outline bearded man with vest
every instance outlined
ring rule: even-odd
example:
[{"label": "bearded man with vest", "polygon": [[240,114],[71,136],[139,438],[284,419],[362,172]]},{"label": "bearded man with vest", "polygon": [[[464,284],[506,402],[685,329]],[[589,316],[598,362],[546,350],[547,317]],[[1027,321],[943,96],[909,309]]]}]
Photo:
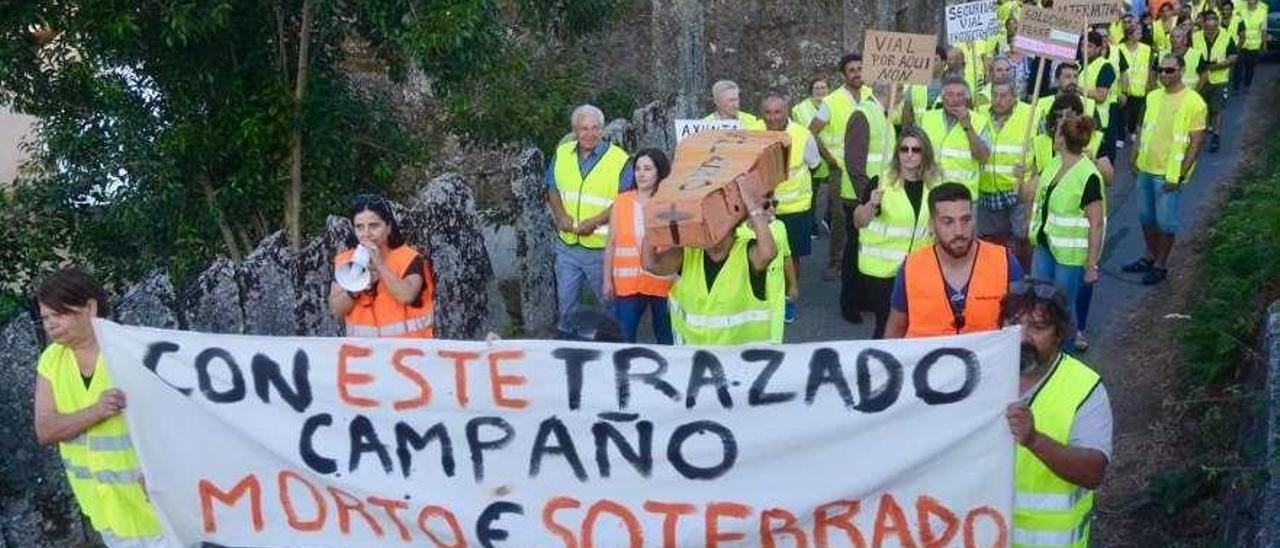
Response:
[{"label": "bearded man with vest", "polygon": [[1228,35],[1220,29],[1218,13],[1210,11],[1204,13],[1203,30],[1195,33],[1192,40],[1192,47],[1200,51],[1207,65],[1208,77],[1207,84],[1200,91],[1201,96],[1207,104],[1209,121],[1208,133],[1210,137],[1209,152],[1218,152],[1220,145],[1220,135],[1222,128],[1222,114],[1225,108],[1227,88],[1229,81],[1231,68],[1237,58],[1237,47]]},{"label": "bearded man with vest", "polygon": [[764,129],[764,123],[757,117],[747,112],[740,110],[740,88],[735,82],[728,80],[721,80],[714,83],[712,87],[712,94],[715,110],[704,117],[705,120],[737,120],[741,122],[743,129],[753,130]]},{"label": "bearded man with vest", "polygon": [[1001,306],[1002,326],[1022,326],[1019,387],[1020,399],[1006,406],[1006,420],[1016,444],[1012,543],[1013,547],[1058,546],[1085,548],[1089,545],[1094,492],[1104,480],[1112,452],[1113,417],[1107,392],[1098,374],[1088,366],[1060,349],[1072,331],[1072,320],[1063,294],[1049,281],[1029,279],[1012,284]]},{"label": "bearded man with vest", "polygon": [[853,203],[857,198],[850,175],[844,164],[844,150],[845,134],[849,120],[859,103],[872,93],[862,80],[862,55],[850,53],[841,57],[838,67],[843,77],[843,85],[827,95],[809,125],[810,131],[818,138],[817,143],[821,157],[829,166],[832,202],[831,213],[831,236],[827,270],[822,277],[832,279],[839,275],[847,239],[857,236],[842,207],[834,207],[836,203]]},{"label": "bearded man with vest", "polygon": [[1206,125],[1207,105],[1195,91],[1187,88],[1182,84],[1183,58],[1172,53],[1159,61],[1159,77],[1164,87],[1149,94],[1142,129],[1133,151],[1130,164],[1136,171],[1135,193],[1139,201],[1139,217],[1146,243],[1145,255],[1122,268],[1123,272],[1143,273],[1142,283],[1147,286],[1159,283],[1167,277],[1167,260],[1173,245],[1178,227],[1178,200],[1181,186],[1187,182],[1195,165]]},{"label": "bearded man with vest", "polygon": [[859,275],[861,230],[857,230],[855,211],[861,201],[865,201],[873,180],[881,176],[893,157],[892,152],[896,139],[894,127],[889,117],[892,106],[888,104],[894,83],[876,82],[872,84],[873,94],[859,104],[850,119],[845,134],[844,161],[860,201],[845,203],[845,214],[855,232],[846,242],[841,269],[840,305],[842,317],[854,324],[862,323],[860,301],[865,301],[864,288],[858,283],[865,278]]},{"label": "bearded man with vest", "polygon": [[1019,203],[1017,189],[1029,156],[1028,147],[1024,146],[1028,128],[1033,119],[1031,107],[1017,99],[1014,82],[1006,78],[992,83],[992,101],[987,113],[991,121],[991,157],[982,167],[979,182],[977,233],[980,238],[1013,248],[1015,242],[1014,219]]},{"label": "bearded man with vest", "polygon": [[603,303],[603,252],[608,234],[607,225],[615,197],[632,186],[628,165],[628,155],[621,148],[602,139],[604,115],[596,106],[583,105],[576,108],[570,117],[574,136],[559,146],[543,177],[548,190],[547,200],[557,227],[559,240],[556,245],[556,276],[560,334],[565,336],[577,332],[570,319],[579,306],[581,293],[584,288],[591,291],[597,303]]},{"label": "bearded man with vest", "polygon": [[930,218],[929,225],[936,243],[908,255],[894,282],[890,314],[884,336],[888,338],[940,336],[999,329],[999,305],[1010,283],[1022,279],[1022,270],[1014,257],[1002,246],[977,240],[975,236],[974,207],[969,189],[957,183],[944,183],[931,190],[927,200]]},{"label": "bearded man with vest", "polygon": [[1266,45],[1266,38],[1268,34],[1268,24],[1267,17],[1269,8],[1267,4],[1258,0],[1247,0],[1238,10],[1235,17],[1239,23],[1239,61],[1242,67],[1238,81],[1243,87],[1244,92],[1248,93],[1252,84],[1258,59]]},{"label": "bearded man with vest", "polygon": [[106,294],[95,281],[78,269],[68,268],[53,274],[38,287],[36,295],[43,327],[52,342],[39,357],[34,398],[34,418],[37,441],[43,445],[57,443],[71,489],[81,510],[108,548],[146,548],[167,546],[157,517],[150,503],[143,474],[122,413],[126,406],[125,393],[114,387],[92,325],[93,318],[107,316]]},{"label": "bearded man with vest", "polygon": [[720,240],[705,248],[674,246],[660,250],[647,236],[641,246],[642,264],[647,271],[658,276],[680,275],[670,292],[669,307],[676,344],[716,346],[782,342],[785,287],[778,259],[780,246],[770,226],[771,215],[764,198],[756,194],[750,185],[739,182],[738,188],[748,212],[745,222],[750,231],[731,230]]},{"label": "bearded man with vest", "polygon": [[942,82],[942,108],[928,111],[919,124],[926,133],[937,156],[943,181],[960,183],[970,190],[972,200],[977,198],[979,189],[980,165],[988,161],[990,156],[990,126],[988,117],[983,113],[971,110],[970,88],[963,79],[951,75]]},{"label": "bearded man with vest", "polygon": [[[811,254],[813,227],[813,217],[810,211],[812,203],[811,170],[821,164],[821,158],[815,138],[808,129],[789,120],[786,100],[781,94],[771,93],[764,100],[761,107],[766,128],[771,131],[784,131],[791,137],[788,161],[788,179],[778,184],[774,191],[777,219],[784,225],[790,253],[788,269],[798,278],[800,271],[800,259]],[[791,323],[796,317],[795,301],[798,297],[798,286],[788,287],[788,295],[785,308],[785,321]]]}]

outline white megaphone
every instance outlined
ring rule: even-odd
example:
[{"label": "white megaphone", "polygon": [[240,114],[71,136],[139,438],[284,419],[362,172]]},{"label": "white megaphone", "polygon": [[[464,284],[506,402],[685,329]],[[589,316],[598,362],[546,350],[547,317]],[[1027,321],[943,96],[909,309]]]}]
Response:
[{"label": "white megaphone", "polygon": [[364,291],[370,287],[371,277],[367,267],[371,257],[369,249],[363,245],[358,245],[352,256],[352,260],[339,266],[335,273],[335,281],[346,290],[354,293]]}]

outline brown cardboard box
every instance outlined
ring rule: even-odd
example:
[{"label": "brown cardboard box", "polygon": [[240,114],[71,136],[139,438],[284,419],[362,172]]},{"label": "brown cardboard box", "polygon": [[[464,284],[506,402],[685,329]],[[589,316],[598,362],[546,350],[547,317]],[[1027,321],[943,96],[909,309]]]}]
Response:
[{"label": "brown cardboard box", "polygon": [[678,246],[706,247],[718,241],[734,229],[748,213],[738,189],[737,180],[742,179],[761,196],[787,178],[790,141],[789,135],[783,131],[730,130],[702,132],[682,140],[677,147],[671,175],[660,184],[658,191],[645,208],[646,237],[659,246]]}]

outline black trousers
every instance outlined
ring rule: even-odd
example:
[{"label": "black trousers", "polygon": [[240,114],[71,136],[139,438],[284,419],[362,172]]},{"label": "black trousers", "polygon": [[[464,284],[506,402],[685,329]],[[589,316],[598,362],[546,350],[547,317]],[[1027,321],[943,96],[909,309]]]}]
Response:
[{"label": "black trousers", "polygon": [[1239,89],[1242,83],[1245,89],[1251,88],[1260,51],[1240,50],[1239,62],[1235,66],[1242,67],[1238,78],[1233,81],[1233,89]]},{"label": "black trousers", "polygon": [[[858,232],[853,223],[853,214],[855,206],[845,203],[841,205],[845,213],[845,224],[843,228],[847,234],[841,265],[841,279],[840,302],[842,316],[848,321],[855,323],[862,323],[858,296],[859,292],[859,277],[857,267],[858,239]],[[832,227],[834,231],[837,227]]]},{"label": "black trousers", "polygon": [[1137,133],[1140,126],[1143,120],[1145,109],[1146,97],[1140,97],[1128,96],[1124,110],[1123,117],[1126,128],[1126,132],[1119,137],[1124,140],[1128,135]]}]

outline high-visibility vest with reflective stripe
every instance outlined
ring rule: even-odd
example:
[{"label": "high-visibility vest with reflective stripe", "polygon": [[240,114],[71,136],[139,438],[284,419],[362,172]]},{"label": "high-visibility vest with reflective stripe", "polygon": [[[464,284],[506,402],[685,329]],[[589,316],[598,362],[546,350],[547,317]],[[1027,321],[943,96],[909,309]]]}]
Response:
[{"label": "high-visibility vest with reflective stripe", "polygon": [[[810,99],[804,99],[792,107],[791,111],[791,119],[796,123],[807,129],[817,113],[818,106]],[[829,169],[824,159],[820,161],[819,166],[813,170],[812,177],[820,179],[826,179],[829,175]]]},{"label": "high-visibility vest with reflective stripe", "polygon": [[914,250],[933,245],[934,239],[928,224],[929,219],[928,196],[931,185],[927,183],[921,197],[920,210],[918,214],[912,205],[902,181],[889,181],[890,174],[886,172],[880,176],[880,188],[884,190],[879,211],[866,228],[859,229],[859,251],[857,258],[859,271],[868,276],[885,279],[893,278],[908,255]]},{"label": "high-visibility vest with reflective stripe", "polygon": [[1183,75],[1182,79],[1183,83],[1188,89],[1193,90],[1198,86],[1200,78],[1198,67],[1204,59],[1204,55],[1198,50],[1194,48],[1189,48],[1183,53],[1184,64]]},{"label": "high-visibility vest with reflective stripe", "polygon": [[[1101,183],[1102,178],[1092,160],[1083,157],[1059,178],[1056,184],[1051,183],[1063,168],[1060,156],[1050,160],[1042,172],[1031,214],[1028,239],[1034,242],[1042,226],[1049,242],[1049,250],[1057,263],[1068,266],[1084,266],[1087,258],[1089,239],[1089,223],[1081,204],[1086,184],[1091,176],[1097,176]],[[1105,218],[1105,196],[1103,204]],[[1047,216],[1042,214],[1047,209]]]},{"label": "high-visibility vest with reflective stripe", "polygon": [[[954,182],[963,184],[970,190],[972,198],[976,199],[978,195],[980,163],[972,155],[969,145],[969,140],[963,127],[956,121],[948,131],[946,124],[944,109],[935,109],[926,113],[921,127],[929,137],[937,163],[941,169],[943,182]],[[971,123],[974,133],[981,135],[989,123],[987,116],[979,111],[970,111]]]},{"label": "high-visibility vest with reflective stripe", "polygon": [[864,174],[869,178],[880,175],[887,167],[892,157],[893,148],[896,144],[896,131],[889,122],[883,107],[876,98],[872,96],[864,100],[858,105],[857,110],[862,113],[867,121],[869,130]]},{"label": "high-visibility vest with reflective stripe", "polygon": [[[378,281],[372,292],[361,292],[355,299],[345,318],[347,336],[356,337],[434,338],[434,276],[429,263],[423,259],[423,283],[419,300],[406,306],[395,300],[383,280]],[[403,245],[388,251],[385,261],[389,269],[403,278],[414,261],[420,256],[411,246]],[[354,250],[346,250],[335,257],[335,267],[351,261]]]},{"label": "high-visibility vest with reflective stripe", "polygon": [[[628,159],[627,155],[621,148],[611,144],[584,178],[580,172],[577,140],[570,140],[557,147],[554,168],[556,186],[566,213],[576,225],[603,212],[610,207],[618,193],[620,176]],[[564,243],[594,249],[603,249],[607,235],[607,224],[603,224],[590,235],[580,236],[573,232],[561,231],[558,236]]]},{"label": "high-visibility vest with reflective stripe", "polygon": [[865,86],[860,90],[860,97],[854,97],[847,87],[843,85],[822,99],[828,108],[830,117],[820,133],[819,137],[828,151],[836,160],[842,173],[842,179],[840,183],[840,195],[842,199],[853,200],[857,199],[856,193],[852,183],[852,179],[846,168],[844,158],[844,141],[848,121],[860,101],[871,94],[870,89]]},{"label": "high-visibility vest with reflective stripe", "polygon": [[669,307],[673,330],[677,343],[687,345],[732,345],[754,343],[781,342],[781,332],[775,337],[774,315],[780,315],[785,297],[785,289],[776,295],[766,287],[766,300],[757,299],[751,287],[748,248],[750,238],[735,236],[731,249],[711,287],[707,287],[703,248],[684,248],[680,276],[672,288],[669,299]]},{"label": "high-visibility vest with reflective stripe", "polygon": [[778,184],[774,190],[774,196],[778,201],[777,214],[789,214],[807,211],[811,208],[812,191],[812,181],[809,168],[805,161],[805,151],[808,140],[814,138],[807,128],[793,122],[788,122],[786,129],[791,141],[788,162],[788,179]]},{"label": "high-visibility vest with reflective stripe", "polygon": [[1237,10],[1237,16],[1244,24],[1245,33],[1241,40],[1241,49],[1258,52],[1263,46],[1263,37],[1267,23],[1268,7],[1266,3],[1258,2],[1257,6],[1252,10],[1248,8],[1247,3]]},{"label": "high-visibility vest with reflective stripe", "polygon": [[[739,110],[737,114],[737,118],[742,124],[742,129],[751,130],[765,130],[765,125],[763,120],[745,111]],[[720,118],[716,111],[705,115],[704,120],[714,120]]]},{"label": "high-visibility vest with reflective stripe", "polygon": [[[907,87],[912,109],[914,124],[919,127],[922,124],[925,113],[932,109],[940,107],[941,94],[935,98],[934,104],[930,104],[928,94],[928,86],[923,84],[912,84]],[[896,122],[901,123],[901,110],[906,102],[900,102],[895,106]]]},{"label": "high-visibility vest with reflective stripe", "polygon": [[1104,66],[1112,66],[1116,79],[1109,87],[1106,100],[1098,104],[1098,119],[1104,129],[1109,126],[1110,105],[1116,102],[1119,96],[1120,87],[1118,67],[1106,56],[1101,55],[1087,64],[1081,77],[1081,86],[1091,90],[1098,87],[1098,79]]},{"label": "high-visibility vest with reflective stripe", "polygon": [[[1192,47],[1200,51],[1207,63],[1211,64],[1225,62],[1228,56],[1227,52],[1232,39],[1220,29],[1212,44],[1208,43],[1203,31],[1197,31],[1193,36]],[[1224,84],[1229,80],[1230,68],[1209,69],[1208,80],[1210,84]]]},{"label": "high-visibility vest with reflective stripe", "polygon": [[904,281],[907,304],[908,325],[905,336],[909,338],[948,335],[1000,329],[1000,304],[1008,289],[1008,251],[1001,245],[975,240],[976,258],[966,293],[963,327],[957,328],[945,281],[937,255],[936,245],[917,250],[910,254],[904,264]]},{"label": "high-visibility vest with reflective stripe", "polygon": [[[132,446],[124,416],[119,414],[96,423],[72,440],[59,442],[59,449],[70,485],[82,512],[88,517],[96,530],[123,538],[155,537],[162,534],[160,525],[142,484],[142,470]],[[42,353],[38,369],[49,383],[53,393],[55,409],[61,414],[71,414],[93,406],[105,391],[115,386],[100,354],[97,360],[94,373],[88,387],[84,385],[73,349],[54,342]]]},{"label": "high-visibility vest with reflective stripe", "polygon": [[983,56],[987,53],[985,40],[975,40],[954,44],[965,57],[964,77],[969,87],[971,94],[976,95],[978,90],[986,83],[985,73],[986,74]]},{"label": "high-visibility vest with reflective stripe", "polygon": [[1012,111],[1002,127],[998,129],[992,123],[991,155],[987,163],[982,166],[979,184],[980,192],[990,194],[1001,192],[1011,192],[1016,190],[1017,179],[1013,176],[1015,167],[1026,162],[1030,155],[1023,145],[1027,127],[1031,122],[1031,106],[1019,101],[1015,103]]},{"label": "high-visibility vest with reflective stripe", "polygon": [[1154,90],[1148,97],[1140,137],[1140,145],[1136,163],[1138,168],[1145,172],[1158,175],[1163,175],[1167,183],[1178,184],[1190,178],[1190,171],[1194,170],[1195,163],[1187,173],[1182,173],[1182,166],[1190,141],[1191,114],[1194,110],[1206,108],[1203,100],[1197,92],[1185,87],[1182,93],[1188,94],[1183,97],[1174,121],[1173,128],[1174,133],[1172,150],[1169,151],[1167,164],[1163,166],[1151,166],[1146,162],[1151,144],[1154,140],[1154,133],[1156,122],[1162,111],[1162,106],[1167,94],[1164,89]]},{"label": "high-visibility vest with reflective stripe", "polygon": [[1128,64],[1128,69],[1126,73],[1128,77],[1128,87],[1125,91],[1130,97],[1146,97],[1150,75],[1151,55],[1151,47],[1139,41],[1137,51],[1130,51],[1128,44],[1122,44],[1117,48]]},{"label": "high-visibility vest with reflective stripe", "polygon": [[[1083,548],[1088,546],[1094,493],[1061,478],[1029,450],[1019,444],[1015,456],[1015,491],[1012,545],[1016,547],[1047,546],[1069,546]],[[1034,395],[1029,406],[1038,432],[1066,446],[1079,408],[1100,383],[1098,374],[1071,356],[1062,352],[1060,360],[1043,385]]]},{"label": "high-visibility vest with reflective stripe", "polygon": [[1158,18],[1152,22],[1152,35],[1154,47],[1160,58],[1172,51],[1171,29],[1166,29],[1164,20]]},{"label": "high-visibility vest with reflective stripe", "polygon": [[617,296],[646,295],[660,297],[667,297],[675,276],[658,276],[643,269],[641,260],[640,243],[643,237],[644,225],[643,208],[636,199],[636,190],[630,190],[619,195],[615,201],[611,211],[610,224],[612,231],[613,244],[611,260],[611,272],[614,291]]}]

